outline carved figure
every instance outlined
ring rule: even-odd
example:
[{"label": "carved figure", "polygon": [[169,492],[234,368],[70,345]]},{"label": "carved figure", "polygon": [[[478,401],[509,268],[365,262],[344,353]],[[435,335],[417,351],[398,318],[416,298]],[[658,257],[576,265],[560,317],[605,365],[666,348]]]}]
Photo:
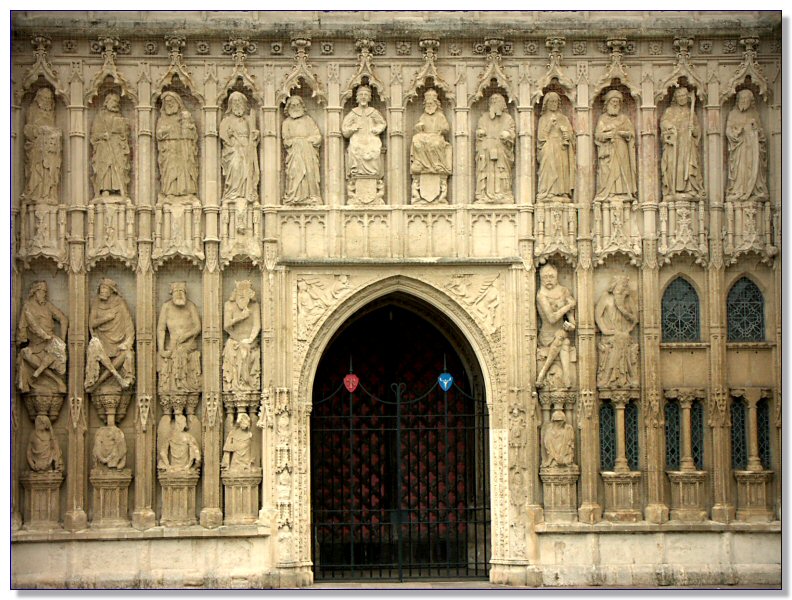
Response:
[{"label": "carved figure", "polygon": [[25,166],[26,178],[25,197],[38,203],[51,204],[59,204],[59,189],[62,160],[62,132],[55,124],[55,101],[52,90],[48,88],[39,88],[29,109],[27,121],[24,127],[26,162]]},{"label": "carved figure", "polygon": [[255,117],[249,114],[248,99],[243,93],[237,91],[230,94],[226,114],[220,124],[219,134],[223,145],[221,163],[224,180],[222,201],[235,201],[237,210],[237,230],[245,231],[245,217],[247,206],[258,202],[259,167],[258,162],[258,153],[259,131],[256,127]]},{"label": "carved figure", "polygon": [[512,189],[512,173],[515,156],[514,147],[516,136],[515,120],[508,114],[505,98],[501,95],[496,93],[489,98],[488,112],[481,116],[478,122],[476,132],[476,184],[475,201],[486,203],[510,203],[514,201]]},{"label": "carved figure", "polygon": [[186,286],[185,282],[175,282],[170,285],[171,300],[164,304],[160,312],[157,329],[159,385],[160,391],[164,393],[175,392],[199,392],[202,386],[201,377],[201,358],[198,344],[201,331],[201,320],[196,305],[187,298]]},{"label": "carved figure", "polygon": [[201,465],[201,451],[194,436],[187,431],[187,420],[183,414],[177,414],[174,419],[172,432],[162,449],[159,456],[158,468],[170,472],[196,471]]},{"label": "carved figure", "polygon": [[[31,286],[28,299],[23,305],[17,330],[17,342],[21,344],[27,342],[27,346],[19,350],[17,364],[17,385],[21,392],[26,392],[49,394],[66,392],[65,378],[67,354],[65,341],[68,331],[68,319],[64,313],[48,301],[48,287],[46,281],[36,281]],[[60,337],[55,334],[55,321],[59,323]]]},{"label": "carved figure", "polygon": [[319,150],[322,140],[320,131],[315,121],[306,111],[303,99],[298,96],[293,96],[287,101],[285,109],[288,116],[284,121],[282,127],[283,144],[286,149],[286,187],[284,197],[284,204],[321,204]]},{"label": "carved figure", "polygon": [[[356,94],[357,106],[348,113],[342,122],[342,135],[349,139],[346,168],[347,177],[350,181],[350,199],[362,203],[369,203],[382,198],[384,191],[382,180],[384,175],[381,155],[382,143],[379,136],[387,127],[386,121],[380,112],[370,105],[372,93],[368,86],[363,85],[358,88]],[[368,181],[364,186],[360,181]]]},{"label": "carved figure", "polygon": [[31,434],[27,449],[27,459],[30,469],[35,472],[62,471],[64,465],[61,450],[52,429],[50,419],[44,415],[39,415],[35,417],[34,430]]},{"label": "carved figure", "polygon": [[88,346],[86,364],[85,387],[88,392],[101,391],[118,391],[130,388],[135,379],[134,349],[135,327],[127,304],[119,294],[118,286],[114,280],[104,277],[100,282],[97,295],[92,304],[89,315],[89,329],[92,336]]},{"label": "carved figure", "polygon": [[541,324],[538,339],[540,346],[546,349],[546,359],[537,376],[536,385],[541,387],[549,370],[557,358],[560,358],[563,387],[570,388],[572,384],[570,360],[571,348],[571,343],[569,339],[569,332],[574,331],[576,326],[573,310],[577,304],[569,289],[558,284],[556,267],[547,264],[540,269],[541,288],[537,293],[537,306],[541,320]]},{"label": "carved figure", "polygon": [[129,122],[120,112],[120,97],[114,93],[109,93],[106,97],[103,105],[93,123],[90,139],[93,150],[93,189],[96,196],[120,195],[124,197],[128,196],[128,187],[130,179],[130,148],[129,144],[130,128]]},{"label": "carved figure", "polygon": [[628,276],[613,276],[606,291],[600,298],[595,305],[595,321],[602,335],[599,350],[598,385],[602,387],[622,388],[638,386],[638,345],[632,340],[631,333],[638,321],[638,313],[637,302],[633,295]]},{"label": "carved figure", "polygon": [[412,203],[436,201],[442,203],[447,202],[447,178],[452,172],[452,152],[451,145],[446,139],[450,126],[443,112],[437,92],[433,89],[428,89],[424,96],[424,112],[414,127],[410,156],[410,171],[413,176],[412,191]]},{"label": "carved figure", "polygon": [[628,116],[622,113],[623,95],[619,90],[611,90],[605,95],[604,104],[606,112],[599,119],[595,132],[595,141],[598,151],[598,171],[596,200],[605,200],[614,196],[625,196],[635,200],[637,192],[637,169],[635,153],[635,130]]},{"label": "carved figure", "polygon": [[93,455],[95,466],[104,466],[110,469],[123,469],[126,464],[126,458],[127,448],[124,434],[118,427],[107,425],[99,428],[96,434],[93,449]]},{"label": "carved figure", "polygon": [[575,461],[575,430],[566,420],[566,416],[563,410],[555,409],[552,414],[551,420],[543,425],[541,430],[542,448],[542,468],[572,466]]},{"label": "carved figure", "polygon": [[569,119],[560,111],[561,105],[560,96],[555,92],[549,92],[544,97],[542,103],[542,115],[539,120],[537,135],[537,148],[539,165],[537,195],[537,201],[567,201],[571,200],[575,184],[576,169],[574,133]]},{"label": "carved figure", "polygon": [[176,92],[168,91],[162,94],[162,109],[157,123],[156,132],[160,181],[160,192],[162,196],[183,196],[196,195],[198,187],[198,133],[194,119],[186,108],[181,97]]},{"label": "carved figure", "polygon": [[728,180],[726,199],[730,201],[753,200],[766,200],[769,196],[767,185],[767,141],[755,103],[755,98],[752,90],[744,89],[737,93],[735,105],[728,115],[726,129],[729,153],[728,168]]},{"label": "carved figure", "polygon": [[250,419],[248,415],[244,413],[240,413],[237,418],[236,424],[226,438],[223,448],[223,456],[221,464],[221,469],[229,472],[250,471],[253,467],[253,458],[251,453],[252,439],[252,433],[250,430]]},{"label": "carved figure", "polygon": [[235,288],[224,307],[224,329],[229,335],[223,353],[223,377],[225,390],[233,391],[258,391],[260,386],[260,352],[258,337],[261,329],[259,304],[255,300],[255,294],[250,281],[237,281]]},{"label": "carved figure", "polygon": [[691,95],[686,87],[681,87],[675,90],[672,103],[666,110],[660,122],[663,145],[663,151],[661,164],[663,196],[668,199],[698,199],[703,196],[704,188],[700,164],[701,159],[699,148],[701,136],[701,127],[695,112],[695,95]]}]

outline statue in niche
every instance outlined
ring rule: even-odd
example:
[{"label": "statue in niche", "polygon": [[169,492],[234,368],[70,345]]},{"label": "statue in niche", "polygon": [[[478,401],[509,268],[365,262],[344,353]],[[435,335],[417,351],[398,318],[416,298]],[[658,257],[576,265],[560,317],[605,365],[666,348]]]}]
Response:
[{"label": "statue in niche", "polygon": [[384,196],[384,173],[381,154],[382,146],[380,135],[387,127],[385,119],[379,111],[370,105],[372,94],[371,88],[362,84],[357,90],[356,95],[357,106],[346,115],[342,124],[342,135],[349,139],[346,169],[349,186],[349,196],[351,201],[361,204],[382,203]]},{"label": "statue in niche", "polygon": [[546,356],[544,363],[537,376],[536,385],[541,386],[545,385],[545,379],[557,358],[561,365],[561,388],[572,388],[571,356],[572,350],[569,332],[574,331],[576,326],[573,310],[577,304],[569,289],[558,284],[557,270],[552,264],[545,264],[540,271],[541,286],[537,294],[537,306],[541,320],[538,341]]},{"label": "statue in niche", "polygon": [[284,204],[305,205],[321,204],[320,177],[320,163],[319,150],[322,140],[321,133],[314,119],[307,114],[303,99],[298,96],[291,96],[286,103],[285,109],[288,116],[284,121],[282,127],[282,138],[286,153],[286,187],[284,197]]},{"label": "statue in niche", "polygon": [[639,360],[637,343],[632,340],[631,333],[638,322],[638,307],[627,276],[621,275],[612,278],[605,293],[600,297],[595,306],[595,321],[602,335],[599,346],[598,387],[615,388],[635,387],[639,384],[638,375]]},{"label": "statue in niche", "polygon": [[729,154],[728,163],[728,183],[725,198],[729,201],[766,200],[770,197],[767,186],[767,141],[755,103],[755,98],[752,90],[744,89],[737,93],[735,105],[728,115],[726,127]]},{"label": "statue in niche", "polygon": [[248,99],[243,93],[236,91],[230,94],[226,113],[220,124],[219,133],[223,148],[221,162],[224,181],[222,202],[236,202],[236,227],[238,232],[244,233],[246,229],[246,215],[248,206],[258,203],[259,166],[258,155],[259,131],[256,127],[255,115],[249,114]]},{"label": "statue in niche", "polygon": [[[68,317],[48,300],[48,287],[46,281],[36,281],[31,286],[28,299],[23,305],[17,330],[17,343],[21,344],[27,342],[27,346],[19,350],[17,364],[17,386],[22,393],[63,394],[67,391],[65,377],[66,371],[67,351],[65,341],[68,331]],[[55,334],[55,321],[59,324],[60,336]]]},{"label": "statue in niche", "polygon": [[544,97],[542,103],[542,114],[538,122],[537,141],[538,160],[539,164],[537,194],[537,201],[551,202],[556,201],[569,202],[572,198],[576,176],[575,143],[574,133],[570,121],[561,111],[561,99],[557,92],[549,92]]},{"label": "statue in niche", "polygon": [[99,428],[96,435],[92,452],[95,466],[100,467],[105,467],[109,469],[123,469],[126,465],[126,458],[127,448],[124,434],[121,429],[114,425],[108,425]]},{"label": "statue in niche", "polygon": [[701,137],[701,127],[695,112],[695,95],[691,95],[687,88],[681,87],[675,90],[672,102],[663,115],[660,122],[663,145],[663,150],[661,166],[663,195],[664,199],[696,200],[702,198],[704,188],[700,164],[701,162],[699,148]]},{"label": "statue in niche", "polygon": [[413,204],[426,203],[447,203],[447,187],[448,177],[452,172],[452,145],[445,139],[451,127],[442,111],[442,106],[435,89],[428,89],[424,95],[424,112],[414,127],[410,156],[410,171],[413,176],[411,200]]},{"label": "statue in niche", "polygon": [[255,293],[250,282],[246,280],[237,282],[231,296],[224,306],[224,328],[229,336],[223,351],[223,372],[224,390],[229,391],[258,391],[260,387],[260,351],[258,339],[261,328],[259,304],[255,300]]},{"label": "statue in niche", "polygon": [[252,452],[252,433],[250,430],[250,419],[248,415],[244,413],[240,413],[237,418],[235,426],[229,433],[225,441],[223,448],[223,456],[221,464],[221,469],[229,473],[242,472],[250,472],[254,467]]},{"label": "statue in niche", "polygon": [[160,183],[160,200],[170,197],[196,196],[198,188],[198,134],[195,122],[190,112],[186,109],[182,99],[176,92],[167,91],[162,94],[162,106],[156,129]]},{"label": "statue in niche", "polygon": [[106,96],[103,106],[94,120],[90,136],[90,140],[93,150],[93,187],[95,195],[105,197],[116,195],[127,198],[130,179],[130,148],[129,144],[130,126],[128,119],[122,116],[120,109],[121,103],[119,95],[115,93],[110,93]]},{"label": "statue in niche", "polygon": [[170,287],[171,299],[162,306],[159,317],[157,331],[159,386],[160,393],[193,393],[200,392],[202,388],[201,371],[201,353],[198,345],[201,332],[201,320],[196,305],[187,299],[186,282],[173,282]]},{"label": "statue in niche", "polygon": [[29,109],[26,123],[24,129],[26,160],[25,168],[26,176],[25,198],[38,203],[55,205],[59,204],[59,190],[62,161],[62,132],[55,124],[55,100],[52,90],[48,88],[39,88]]},{"label": "statue in niche", "polygon": [[635,200],[637,196],[637,171],[635,149],[635,130],[628,116],[622,113],[624,97],[619,90],[611,90],[604,97],[605,113],[601,115],[595,130],[595,141],[598,151],[598,167],[596,200],[606,200],[612,197],[620,197]]},{"label": "statue in niche", "polygon": [[195,437],[187,431],[187,418],[182,414],[177,414],[174,419],[171,433],[166,444],[162,448],[159,455],[158,468],[167,472],[182,472],[197,471],[201,463],[201,452]]},{"label": "statue in niche", "polygon": [[85,389],[90,393],[119,393],[130,388],[135,379],[135,360],[134,350],[135,328],[129,308],[124,300],[119,294],[117,283],[109,278],[102,278],[99,284],[97,295],[91,306],[88,321],[91,338],[88,346],[85,370]]},{"label": "statue in niche", "polygon": [[476,182],[475,201],[485,203],[514,203],[512,188],[512,174],[515,157],[514,150],[516,131],[514,119],[508,113],[505,99],[501,94],[495,93],[489,99],[487,112],[479,118],[476,130]]},{"label": "statue in niche", "polygon": [[50,419],[44,415],[39,415],[35,417],[34,430],[31,434],[26,453],[29,467],[34,472],[62,471],[64,467],[61,450],[52,429]]},{"label": "statue in niche", "polygon": [[542,448],[542,468],[565,467],[575,465],[575,430],[567,421],[563,410],[557,409],[552,412],[551,420],[543,425],[541,430]]}]

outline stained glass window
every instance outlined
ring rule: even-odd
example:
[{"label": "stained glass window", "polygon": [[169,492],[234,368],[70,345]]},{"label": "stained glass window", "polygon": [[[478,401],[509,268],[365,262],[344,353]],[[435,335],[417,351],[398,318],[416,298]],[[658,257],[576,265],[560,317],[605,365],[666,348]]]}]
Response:
[{"label": "stained glass window", "polygon": [[670,400],[665,404],[665,433],[666,455],[666,468],[670,470],[678,470],[680,466],[680,413],[678,401]]},{"label": "stained glass window", "polygon": [[695,465],[698,470],[702,470],[704,463],[704,411],[703,404],[700,400],[696,400],[692,403],[691,410],[691,446],[692,454]]},{"label": "stained glass window", "polygon": [[616,441],[615,428],[615,417],[613,407],[610,402],[603,401],[600,410],[600,444],[601,470],[606,471],[613,471],[615,464]]},{"label": "stained glass window", "polygon": [[630,401],[625,408],[625,448],[626,456],[630,470],[634,471],[638,471],[640,462],[639,447],[639,431],[638,404],[634,401]]},{"label": "stained glass window", "polygon": [[757,403],[757,430],[759,455],[763,468],[767,469],[771,469],[770,426],[770,407],[768,399],[764,398]]},{"label": "stained glass window", "polygon": [[731,342],[751,342],[764,340],[764,300],[760,290],[749,278],[743,277],[736,282],[729,292],[727,300],[727,340]]},{"label": "stained glass window", "polygon": [[682,277],[678,277],[669,284],[662,298],[662,342],[695,342],[700,340],[700,323],[698,295],[692,285]]},{"label": "stained glass window", "polygon": [[738,398],[734,398],[731,407],[731,414],[732,426],[731,431],[732,453],[732,465],[734,469],[742,470],[746,468],[747,464],[746,412],[746,407],[742,400]]}]

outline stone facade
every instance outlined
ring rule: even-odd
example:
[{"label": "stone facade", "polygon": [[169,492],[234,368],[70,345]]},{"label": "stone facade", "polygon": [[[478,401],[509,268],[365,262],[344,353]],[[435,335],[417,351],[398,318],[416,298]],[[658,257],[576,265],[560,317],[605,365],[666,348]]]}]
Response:
[{"label": "stone facade", "polygon": [[488,406],[489,581],[509,585],[579,586],[774,585],[781,583],[781,13],[283,13],[16,13],[12,15],[12,216],[13,222],[12,585],[16,587],[286,587],[312,584],[310,421],[315,373],[329,342],[352,316],[376,300],[400,293],[441,312],[472,351]]}]

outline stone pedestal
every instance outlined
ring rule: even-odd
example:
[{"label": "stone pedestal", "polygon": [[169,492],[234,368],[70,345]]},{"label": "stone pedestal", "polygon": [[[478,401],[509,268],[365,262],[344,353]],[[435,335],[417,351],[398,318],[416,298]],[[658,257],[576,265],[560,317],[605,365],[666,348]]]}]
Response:
[{"label": "stone pedestal", "polygon": [[60,505],[60,495],[59,490],[64,478],[62,471],[49,471],[41,473],[28,472],[19,477],[25,491],[25,512],[24,519],[27,529],[34,530],[46,530],[60,527],[59,519]]},{"label": "stone pedestal", "polygon": [[707,513],[704,506],[706,471],[667,471],[671,486],[671,519],[689,522],[700,522],[706,519]]},{"label": "stone pedestal", "polygon": [[640,487],[641,473],[636,471],[628,471],[624,472],[601,472],[605,488],[606,508],[604,514],[604,519],[616,522],[637,522],[642,519],[641,506],[641,492]]},{"label": "stone pedestal", "polygon": [[577,482],[580,470],[576,465],[566,467],[546,468],[540,469],[540,477],[544,485],[544,517],[546,522],[572,522],[577,521]]},{"label": "stone pedestal", "polygon": [[197,524],[196,503],[196,487],[200,476],[198,472],[190,471],[175,472],[162,471],[159,475],[159,480],[162,487],[162,512],[160,524],[164,526],[187,526]]},{"label": "stone pedestal", "polygon": [[759,522],[765,522],[773,520],[772,501],[772,489],[773,471],[735,471],[734,475],[737,481],[738,498],[736,516],[738,521]]},{"label": "stone pedestal", "polygon": [[91,524],[93,528],[108,528],[129,526],[128,509],[128,490],[132,477],[131,469],[111,469],[98,467],[91,470],[90,481],[93,488],[93,519]]},{"label": "stone pedestal", "polygon": [[251,524],[257,522],[259,509],[259,487],[262,477],[262,469],[254,469],[246,473],[224,473],[221,478],[224,486],[225,512],[224,525]]},{"label": "stone pedestal", "polygon": [[384,204],[384,183],[383,179],[375,177],[356,177],[350,179],[348,183],[348,190],[349,204],[354,205],[380,205]]}]

